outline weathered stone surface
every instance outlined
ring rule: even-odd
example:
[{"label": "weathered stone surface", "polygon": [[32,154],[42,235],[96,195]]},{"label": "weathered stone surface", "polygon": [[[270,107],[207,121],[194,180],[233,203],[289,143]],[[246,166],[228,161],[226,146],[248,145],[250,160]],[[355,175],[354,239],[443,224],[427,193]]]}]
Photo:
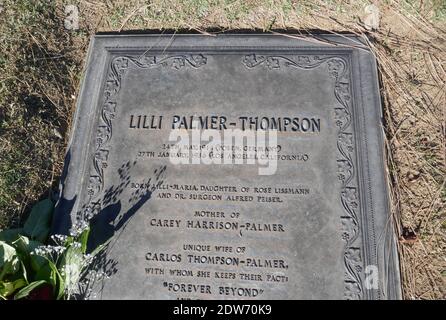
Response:
[{"label": "weathered stone surface", "polygon": [[[55,229],[59,231],[67,230],[79,220],[92,220],[94,243],[112,239],[105,254],[96,266],[111,276],[94,287],[99,299],[392,299],[400,297],[399,270],[388,206],[387,188],[384,171],[380,100],[374,57],[357,37],[321,36],[322,41],[268,35],[178,36],[138,35],[114,36],[102,35],[94,38],[91,44],[65,167]],[[173,164],[169,157],[174,142],[168,140],[174,126],[191,135],[191,119],[198,120],[201,127],[223,135],[236,129],[258,133],[263,128],[277,128],[276,169],[272,174],[259,174],[259,167],[266,164]],[[209,151],[203,141],[196,147]]]}]

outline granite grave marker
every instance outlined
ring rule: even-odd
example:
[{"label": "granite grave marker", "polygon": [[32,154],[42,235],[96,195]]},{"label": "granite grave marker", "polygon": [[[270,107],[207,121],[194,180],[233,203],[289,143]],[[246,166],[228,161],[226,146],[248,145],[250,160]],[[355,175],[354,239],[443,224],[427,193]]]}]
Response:
[{"label": "granite grave marker", "polygon": [[[94,266],[110,275],[84,292],[85,298],[119,299],[400,299],[400,286],[398,260],[389,210],[383,153],[382,120],[376,65],[373,55],[361,39],[353,36],[319,36],[318,39],[273,35],[97,35],[91,42],[64,170],[56,213],[55,232],[65,232],[83,221],[91,221],[93,245],[110,240],[106,251]],[[216,137],[234,133],[254,135],[254,146],[228,146],[227,141],[213,149],[209,148]],[[261,144],[267,132],[274,133],[278,143]],[[193,142],[179,150],[177,143],[181,137]],[[193,131],[203,135],[193,138]],[[220,157],[221,163],[209,161]],[[178,139],[171,140],[174,132]]]}]

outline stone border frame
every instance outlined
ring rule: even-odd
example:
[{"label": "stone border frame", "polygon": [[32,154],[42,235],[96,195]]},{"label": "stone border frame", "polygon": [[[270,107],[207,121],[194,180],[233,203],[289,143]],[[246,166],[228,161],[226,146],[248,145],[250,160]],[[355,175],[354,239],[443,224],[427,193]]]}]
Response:
[{"label": "stone border frame", "polygon": [[[359,190],[359,220],[362,241],[359,259],[361,272],[369,265],[377,265],[379,272],[379,290],[364,290],[363,279],[355,277],[360,271],[349,268],[350,263],[346,262],[346,279],[356,279],[348,282],[354,286],[346,287],[346,298],[375,299],[401,299],[401,290],[398,257],[388,201],[383,148],[382,116],[375,60],[368,48],[363,45],[360,38],[353,36],[320,36],[325,40],[336,43],[338,46],[317,43],[280,36],[254,35],[220,35],[216,37],[193,35],[162,36],[158,35],[129,35],[125,36],[99,35],[92,38],[87,59],[88,63],[78,101],[67,156],[69,156],[61,182],[60,199],[57,204],[54,229],[60,231],[66,230],[76,219],[76,212],[85,211],[86,204],[91,214],[96,210],[90,206],[90,201],[82,202],[91,184],[90,165],[97,162],[94,158],[108,156],[94,152],[96,145],[96,128],[104,112],[110,112],[114,106],[106,105],[107,78],[116,58],[159,54],[168,57],[163,60],[172,60],[181,56],[186,65],[193,65],[194,61],[193,56],[200,56],[224,54],[239,54],[242,58],[256,53],[267,57],[282,56],[329,56],[345,61],[349,79],[347,92],[351,98],[352,126],[351,133],[357,135],[353,140],[355,155],[352,166],[358,168],[356,175],[357,185],[351,186],[344,185],[344,190],[339,197],[345,209],[346,188],[354,188]],[[347,242],[343,261],[353,258]],[[368,246],[364,245],[367,238],[371,240]],[[68,199],[72,199],[71,204],[67,205]],[[377,124],[367,126],[367,122]],[[67,211],[71,211],[71,216],[67,216]],[[382,195],[376,190],[383,190]],[[340,136],[338,134],[338,151]],[[357,284],[361,292],[357,292]]]}]

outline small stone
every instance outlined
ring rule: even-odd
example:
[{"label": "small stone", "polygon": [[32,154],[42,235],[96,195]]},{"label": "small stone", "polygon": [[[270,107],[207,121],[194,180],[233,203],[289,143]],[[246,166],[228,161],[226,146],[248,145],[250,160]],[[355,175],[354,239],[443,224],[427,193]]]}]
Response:
[{"label": "small stone", "polygon": [[63,138],[59,131],[55,128],[54,127],[53,132],[54,134],[57,138],[62,139],[63,139]]},{"label": "small stone", "polygon": [[379,27],[380,14],[379,9],[376,5],[372,4],[365,6],[364,12],[365,10],[364,22],[365,28],[369,30],[377,30]]},{"label": "small stone", "polygon": [[420,176],[420,172],[417,170],[412,170],[408,172],[407,176],[409,181],[413,181],[419,178]]},{"label": "small stone", "polygon": [[66,5],[64,11],[65,15],[64,24],[65,29],[74,31],[79,29],[79,11],[77,6],[75,5]]}]

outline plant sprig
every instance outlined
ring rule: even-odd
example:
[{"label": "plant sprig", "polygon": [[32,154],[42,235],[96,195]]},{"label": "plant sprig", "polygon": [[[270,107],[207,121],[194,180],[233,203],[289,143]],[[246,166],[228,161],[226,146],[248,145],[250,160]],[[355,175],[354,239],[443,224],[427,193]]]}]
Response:
[{"label": "plant sprig", "polygon": [[87,253],[87,246],[90,233],[90,226],[87,222],[75,227],[69,235],[50,235],[51,222],[54,209],[53,203],[48,199],[40,202],[34,206],[23,228],[0,231],[0,299],[22,299],[28,297],[46,285],[51,287],[53,299],[70,299],[77,292],[80,281],[84,278],[94,257],[104,249],[105,244],[98,247],[91,253]]}]

